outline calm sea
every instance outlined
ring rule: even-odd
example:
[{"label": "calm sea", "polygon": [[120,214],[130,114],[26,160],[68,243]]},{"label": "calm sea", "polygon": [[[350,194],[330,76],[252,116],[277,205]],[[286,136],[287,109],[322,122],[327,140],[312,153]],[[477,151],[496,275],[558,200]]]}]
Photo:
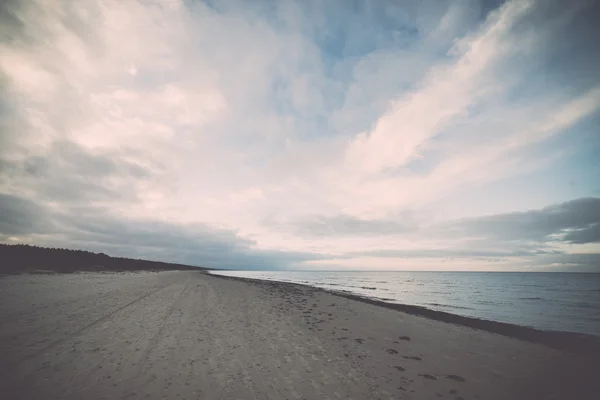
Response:
[{"label": "calm sea", "polygon": [[600,336],[600,274],[570,273],[501,273],[479,272],[384,272],[264,271],[212,271],[216,274],[303,284],[331,290],[345,291],[392,303],[410,304],[461,315],[533,327],[544,330],[553,330],[586,333]]}]

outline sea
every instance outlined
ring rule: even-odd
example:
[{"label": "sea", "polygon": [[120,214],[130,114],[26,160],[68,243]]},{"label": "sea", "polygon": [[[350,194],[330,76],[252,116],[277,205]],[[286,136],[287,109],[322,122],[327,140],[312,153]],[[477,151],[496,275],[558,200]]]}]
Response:
[{"label": "sea", "polygon": [[517,272],[387,272],[360,271],[354,272],[338,271],[210,271],[214,274],[295,283],[336,291],[350,293],[386,302],[415,305],[465,316],[532,327],[537,329],[583,333],[600,336],[600,274],[591,273]]}]

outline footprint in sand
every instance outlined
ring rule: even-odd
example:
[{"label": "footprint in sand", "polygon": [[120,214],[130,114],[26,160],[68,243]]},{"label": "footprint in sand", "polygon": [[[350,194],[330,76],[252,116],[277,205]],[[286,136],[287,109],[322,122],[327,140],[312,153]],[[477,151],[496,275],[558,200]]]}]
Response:
[{"label": "footprint in sand", "polygon": [[432,380],[436,380],[438,379],[434,376],[429,374],[420,374],[418,375],[426,379]]},{"label": "footprint in sand", "polygon": [[356,337],[355,341],[361,344],[363,344],[364,340],[365,339],[357,338]]},{"label": "footprint in sand", "polygon": [[421,361],[422,359],[421,357],[415,356],[402,356],[403,358],[417,361]]},{"label": "footprint in sand", "polygon": [[409,336],[400,336],[399,339],[402,340],[409,341],[411,340]]},{"label": "footprint in sand", "polygon": [[393,368],[397,369],[399,371],[405,371],[406,369],[400,366],[393,366]]},{"label": "footprint in sand", "polygon": [[447,375],[446,378],[449,379],[459,382],[464,382],[466,381],[465,378],[462,377],[457,375]]},{"label": "footprint in sand", "polygon": [[388,354],[398,354],[398,351],[394,349],[388,349],[386,350]]}]

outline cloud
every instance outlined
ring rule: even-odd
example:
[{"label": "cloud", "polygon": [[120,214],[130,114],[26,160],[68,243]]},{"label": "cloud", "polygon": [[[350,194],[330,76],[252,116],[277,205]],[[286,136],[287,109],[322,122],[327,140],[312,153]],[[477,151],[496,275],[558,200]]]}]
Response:
[{"label": "cloud", "polygon": [[600,242],[600,223],[595,223],[597,224],[592,224],[584,228],[577,229],[570,231],[564,235],[563,240],[567,242],[580,244],[589,243],[596,243]]},{"label": "cloud", "polygon": [[272,269],[303,261],[319,259],[320,255],[303,252],[268,251],[257,249],[252,241],[241,237],[233,230],[219,229],[201,224],[191,224],[186,226],[155,220],[139,220],[124,218],[116,218],[99,210],[90,215],[82,216],[45,207],[26,199],[14,196],[0,195],[0,238],[7,242],[23,241],[49,246],[64,246],[66,242],[70,248],[88,249],[94,251],[107,251],[115,255],[129,257],[137,257],[202,266],[231,269]]},{"label": "cloud", "polygon": [[549,241],[564,241],[574,243],[589,243],[597,241],[597,226],[600,222],[600,198],[583,198],[556,205],[552,205],[541,209],[488,216],[463,220],[448,224],[443,229],[447,232],[467,236],[483,235],[487,240],[528,241],[544,242]]},{"label": "cloud", "polygon": [[520,51],[518,43],[505,39],[513,26],[533,5],[529,0],[519,2],[508,2],[490,16],[480,30],[472,35],[466,37],[450,51],[460,53],[460,57],[454,62],[431,70],[420,87],[406,96],[395,101],[388,112],[378,120],[373,131],[361,134],[354,140],[348,149],[349,162],[357,164],[368,173],[376,173],[384,169],[403,165],[413,157],[418,147],[441,131],[446,124],[454,118],[464,113],[466,109],[493,91],[497,91],[495,80],[489,76],[489,71],[497,59],[509,56]]},{"label": "cloud", "polygon": [[[20,194],[26,194],[59,202],[64,206],[79,204],[84,201],[89,205],[118,202],[128,198],[133,199],[137,196],[131,182],[135,180],[135,186],[140,185],[152,175],[151,170],[135,162],[127,161],[127,155],[119,151],[89,150],[75,143],[63,140],[54,142],[49,146],[44,154],[34,155],[18,160],[5,160],[4,167],[8,172],[1,180],[4,187],[20,188],[23,192],[15,191]],[[33,192],[26,190],[34,188]]]},{"label": "cloud", "polygon": [[547,254],[556,254],[556,251],[550,251],[537,248],[522,248],[516,249],[494,250],[479,249],[475,248],[469,249],[464,248],[462,249],[459,248],[455,249],[434,249],[412,250],[380,250],[350,253],[345,256],[350,258],[358,256],[362,256],[384,258],[403,258],[414,259],[431,258],[440,260],[456,258],[481,258],[486,260],[501,259],[509,257],[520,257],[535,256]]},{"label": "cloud", "polygon": [[322,216],[309,219],[305,219],[291,226],[298,234],[314,236],[324,236],[369,235],[380,235],[401,234],[415,231],[417,226],[412,215],[411,217],[407,212],[401,220],[377,220],[361,219],[346,215],[340,215],[332,217],[326,217]]},{"label": "cloud", "polygon": [[[393,247],[384,248],[381,240],[377,249],[350,250],[328,257],[329,262],[365,257],[370,258],[404,260],[427,259],[442,262],[454,259],[470,260],[477,259],[491,263],[511,260],[518,265],[531,265],[572,264],[591,267],[597,266],[594,262],[600,255],[600,249],[596,247],[580,248],[569,251],[567,245],[593,245],[598,242],[598,227],[600,223],[600,198],[582,198],[534,210],[476,217],[412,227],[406,222],[408,218],[392,220],[377,220],[357,221],[342,216],[334,219],[318,218],[299,224],[303,234],[315,237],[326,237],[330,235],[338,237],[353,236],[361,239],[375,235],[394,236]],[[410,238],[408,247],[402,242]]]},{"label": "cloud", "polygon": [[[450,1],[442,3],[404,1],[312,2],[178,1],[158,2],[89,0],[78,2],[36,0],[28,2],[6,1],[0,5],[0,189],[5,207],[20,207],[14,221],[5,221],[4,236],[61,245],[106,246],[125,252],[156,253],[196,261],[202,258],[221,265],[258,265],[303,267],[306,263],[355,252],[355,257],[382,257],[390,250],[437,259],[447,257],[541,257],[549,238],[573,249],[597,243],[598,222],[576,224],[570,200],[598,195],[593,177],[600,167],[592,154],[600,145],[595,132],[600,104],[600,50],[595,46],[600,8],[595,2],[537,1]],[[505,187],[504,196],[486,194],[491,184]],[[476,235],[487,237],[470,253],[466,250]],[[579,186],[559,185],[559,180],[586,182]],[[455,233],[430,239],[435,230]],[[560,204],[567,210],[549,210],[547,204]],[[176,237],[186,251],[168,251],[177,248]]]},{"label": "cloud", "polygon": [[5,236],[9,236],[28,235],[34,233],[49,233],[53,231],[53,225],[48,221],[44,219],[44,209],[35,203],[29,200],[10,195],[0,194],[0,214],[2,217],[0,220],[0,235]]}]

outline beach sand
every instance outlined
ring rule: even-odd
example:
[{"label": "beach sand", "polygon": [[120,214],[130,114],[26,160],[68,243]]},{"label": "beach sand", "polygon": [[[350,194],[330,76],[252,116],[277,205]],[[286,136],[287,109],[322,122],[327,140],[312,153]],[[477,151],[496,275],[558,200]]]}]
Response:
[{"label": "beach sand", "polygon": [[0,397],[8,399],[476,399],[600,399],[599,368],[595,354],[577,354],[461,325],[431,319],[298,285],[268,282],[256,282],[213,276],[201,272],[176,271],[170,272],[51,274],[7,276],[0,279]]}]

